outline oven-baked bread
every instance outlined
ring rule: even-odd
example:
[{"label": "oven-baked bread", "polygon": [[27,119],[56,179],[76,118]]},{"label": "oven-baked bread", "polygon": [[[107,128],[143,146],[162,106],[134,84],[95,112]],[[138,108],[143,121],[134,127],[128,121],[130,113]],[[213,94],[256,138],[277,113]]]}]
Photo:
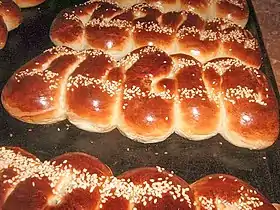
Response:
[{"label": "oven-baked bread", "polygon": [[93,132],[108,132],[117,127],[126,136],[131,139],[145,143],[161,142],[174,132],[186,138],[193,140],[207,139],[219,133],[227,140],[237,146],[253,149],[262,149],[271,145],[276,141],[279,131],[278,103],[274,93],[264,74],[258,69],[246,65],[239,60],[232,58],[218,58],[202,64],[191,56],[184,54],[174,54],[170,55],[158,48],[151,46],[146,46],[135,50],[118,61],[100,50],[75,51],[65,47],[52,47],[17,70],[4,87],[2,94],[2,102],[6,110],[14,117],[25,122],[37,124],[50,124],[66,119],[81,129]]},{"label": "oven-baked bread", "polygon": [[219,18],[226,18],[230,20],[243,27],[245,26],[248,20],[249,12],[248,6],[246,0],[205,0],[134,0],[130,1],[124,0],[115,0],[121,5],[127,7],[132,5],[146,2],[153,6],[155,6],[164,12],[177,11],[184,10],[193,11],[201,16],[205,19],[210,19],[218,17]]},{"label": "oven-baked bread", "polygon": [[[192,11],[173,11],[162,13],[158,8],[147,4],[148,3],[135,4],[125,9],[116,4],[100,1],[90,1],[76,7],[63,10],[57,16],[53,22],[50,31],[50,37],[53,43],[59,46],[66,46],[76,50],[81,50],[94,48],[102,50],[117,58],[121,57],[135,49],[148,45],[158,47],[163,49],[169,53],[176,53],[181,52],[191,55],[202,63],[218,57],[234,57],[242,60],[248,64],[258,68],[261,64],[261,56],[259,47],[257,41],[249,31],[235,24],[229,20],[221,18],[204,19],[200,16]],[[222,4],[223,1],[218,1]]]},{"label": "oven-baked bread", "polygon": [[21,23],[23,18],[19,7],[12,1],[10,0],[3,0],[1,1],[0,2],[0,49],[4,48],[7,40],[8,34],[8,32],[18,27]]},{"label": "oven-baked bread", "polygon": [[0,3],[0,49],[2,49],[5,47],[8,36],[8,32],[18,27],[21,23],[23,19],[22,13],[20,8],[24,8],[31,7],[35,6],[45,1],[46,0],[1,0]]},{"label": "oven-baked bread", "polygon": [[215,209],[219,210],[226,209],[233,210],[237,209],[272,210],[276,208],[259,192],[247,183],[233,176],[222,174],[215,174],[206,176],[189,185],[186,181],[173,173],[166,170],[160,167],[154,167],[138,168],[127,171],[117,177],[113,176],[110,168],[94,157],[83,153],[67,153],[54,158],[50,161],[46,161],[42,162],[24,150],[14,147],[0,147],[0,208],[4,210],[12,210],[20,208],[25,210],[58,209],[82,209],[87,210],[94,209],[103,210],[120,209],[124,210],[147,209],[182,209],[186,210]]},{"label": "oven-baked bread", "polygon": [[21,8],[27,8],[36,6],[44,2],[46,0],[12,0]]},{"label": "oven-baked bread", "polygon": [[[226,18],[243,27],[245,26],[248,20],[249,12],[248,6],[246,0],[210,0],[212,1],[206,0],[112,0],[114,1],[108,0],[100,0],[103,2],[108,2],[112,4],[117,4],[121,7],[127,8],[137,4],[147,3],[152,6],[158,8],[161,12],[179,11],[183,10],[192,11],[200,15],[205,19],[212,19],[217,17],[220,18]],[[82,7],[85,5],[89,5],[94,4],[99,0],[90,0],[92,1],[87,1],[83,4],[78,5],[75,7]]]}]

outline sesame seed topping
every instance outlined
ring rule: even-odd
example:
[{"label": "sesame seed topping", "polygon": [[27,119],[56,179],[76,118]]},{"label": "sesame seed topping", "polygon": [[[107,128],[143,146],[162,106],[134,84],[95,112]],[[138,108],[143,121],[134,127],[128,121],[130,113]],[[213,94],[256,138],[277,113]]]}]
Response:
[{"label": "sesame seed topping", "polygon": [[80,22],[80,20],[75,14],[71,13],[70,14],[68,13],[64,13],[63,16],[66,20],[72,20],[78,22]]},{"label": "sesame seed topping", "polygon": [[163,33],[164,34],[171,35],[176,31],[170,27],[165,26],[161,26],[157,23],[152,21],[147,22],[143,22],[137,21],[135,25],[136,32],[140,30],[143,30],[149,32]]},{"label": "sesame seed topping", "polygon": [[[217,18],[205,20],[197,14],[194,13],[192,5],[187,6],[191,11],[182,11],[180,12],[182,19],[182,24],[177,28],[170,27],[164,24],[162,16],[165,15],[161,10],[163,5],[148,4],[141,1],[138,3],[130,7],[120,6],[115,2],[108,0],[104,0],[99,2],[91,0],[78,5],[63,14],[64,20],[72,20],[82,22],[87,26],[98,27],[114,27],[131,31],[134,33],[141,33],[141,31],[163,34],[171,36],[175,33],[180,42],[185,36],[193,36],[202,41],[213,41],[222,40],[222,42],[226,42],[230,41],[243,44],[244,49],[258,50],[258,44],[256,39],[248,37],[244,34],[248,31],[230,21],[225,19],[221,19]],[[246,6],[246,0],[208,0],[207,5],[209,6],[214,4],[212,3],[218,3],[227,2],[238,7],[243,11]],[[189,15],[194,16],[194,19],[205,21],[204,29],[198,29],[197,26],[189,26]],[[132,12],[132,16],[130,20],[118,19],[118,17]],[[214,30],[206,28],[209,23],[216,23],[221,24]],[[111,4],[112,11],[116,11],[108,17],[106,15],[106,11],[110,10],[105,2]],[[85,5],[89,5],[94,4],[94,8],[90,8],[90,12],[83,12],[85,9]],[[232,30],[229,34],[224,32],[230,28],[234,28],[237,30]],[[97,18],[94,15],[96,11],[101,17]],[[100,14],[98,13],[103,10],[104,9],[105,14]],[[243,34],[238,33],[238,30],[242,30]],[[191,19],[190,21],[196,24],[196,21]],[[84,17],[80,13],[85,13]],[[188,25],[185,25],[186,20]],[[95,17],[92,20],[91,17]],[[154,44],[151,41],[150,44]],[[115,52],[115,49],[111,50]]]},{"label": "sesame seed topping", "polygon": [[[185,202],[190,208],[199,204],[205,209],[214,209],[221,204],[243,210],[253,210],[265,205],[257,191],[249,187],[245,186],[235,178],[231,180],[235,182],[241,187],[236,188],[233,192],[236,197],[235,199],[226,199],[218,194],[214,197],[204,196],[198,195],[196,202],[192,201],[190,195],[192,192],[189,187],[184,187],[174,182],[172,178],[175,174],[172,170],[169,174],[163,167],[155,166],[158,173],[156,178],[150,178],[140,184],[136,184],[128,178],[119,178],[112,176],[106,176],[89,173],[87,167],[80,170],[76,169],[74,165],[70,165],[65,158],[60,165],[54,161],[47,161],[41,162],[40,160],[28,157],[19,152],[1,146],[0,151],[0,169],[2,172],[6,169],[12,169],[15,173],[13,177],[3,174],[1,182],[10,184],[13,189],[18,183],[27,179],[32,178],[31,186],[36,188],[36,182],[41,180],[45,177],[49,180],[49,184],[52,189],[53,197],[48,201],[50,205],[57,205],[63,198],[63,197],[77,189],[82,189],[92,193],[98,189],[100,196],[100,207],[103,207],[110,198],[122,198],[127,200],[133,204],[141,204],[144,206],[158,203],[162,199],[167,196],[180,202]],[[226,182],[228,178],[222,174],[217,177],[222,182]],[[210,183],[216,180],[210,175],[208,179]]]},{"label": "sesame seed topping", "polygon": [[58,83],[61,78],[59,73],[50,71],[52,70],[47,69],[41,70],[43,69],[26,69],[24,70],[19,72],[14,75],[14,79],[19,83],[26,77],[28,77],[37,76],[41,78],[44,83],[48,83],[50,84],[49,87],[51,89],[55,89],[58,87]]},{"label": "sesame seed topping", "polygon": [[120,92],[121,90],[120,85],[121,87],[122,81],[113,81],[106,79],[98,79],[84,75],[80,74],[78,74],[74,76],[70,76],[67,83],[67,91],[72,91],[72,93],[76,89],[80,87],[88,87],[97,88],[111,96],[113,96]]},{"label": "sesame seed topping", "polygon": [[105,28],[112,27],[116,27],[120,29],[126,28],[127,29],[131,29],[132,25],[132,23],[130,21],[117,19],[107,20],[109,19],[104,19],[94,18],[86,24],[86,26],[90,26],[92,27],[96,26],[101,27],[107,27]]},{"label": "sesame seed topping", "polygon": [[[150,202],[156,203],[159,199],[163,198],[163,195],[170,193],[174,193],[181,194],[183,199],[191,206],[191,201],[189,195],[185,193],[189,190],[178,185],[174,185],[170,182],[166,181],[169,179],[168,175],[164,175],[166,169],[158,167],[158,171],[166,178],[151,179],[143,183],[143,185],[136,185],[128,179],[120,179],[110,176],[98,176],[95,174],[88,173],[87,169],[78,170],[73,166],[68,164],[67,159],[58,165],[54,162],[47,161],[43,162],[26,157],[9,149],[2,147],[0,150],[0,157],[1,165],[1,170],[11,167],[18,174],[11,179],[5,180],[3,182],[11,183],[16,186],[20,181],[23,181],[29,178],[35,178],[40,179],[46,176],[50,182],[54,196],[50,202],[55,204],[63,198],[66,194],[70,193],[75,189],[83,189],[92,192],[98,187],[101,199],[101,204],[104,205],[110,197],[121,197],[126,199],[133,203],[137,204],[141,203],[146,205]],[[64,183],[65,187],[57,187],[63,177],[65,179]],[[34,180],[31,184],[34,187],[36,187]],[[153,199],[148,199],[147,195],[148,195]]]}]

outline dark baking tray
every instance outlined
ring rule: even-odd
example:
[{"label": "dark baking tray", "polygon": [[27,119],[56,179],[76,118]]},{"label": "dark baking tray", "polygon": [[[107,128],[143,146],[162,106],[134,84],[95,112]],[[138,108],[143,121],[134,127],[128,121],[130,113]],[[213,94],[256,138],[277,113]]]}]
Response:
[{"label": "dark baking tray", "polygon": [[[124,137],[116,130],[105,134],[91,133],[84,131],[78,129],[66,121],[52,125],[44,126],[33,125],[20,122],[10,116],[1,105],[0,110],[0,145],[8,145],[19,146],[38,156],[42,160],[51,158],[66,152],[79,151],[88,153],[97,157],[112,168],[113,172],[117,175],[125,171],[136,167],[147,166],[155,166],[157,165],[173,171],[190,183],[208,174],[217,173],[224,173],[231,174],[246,181],[256,187],[273,202],[280,202],[280,144],[278,140],[273,146],[266,150],[258,151],[252,151],[236,147],[223,140],[222,136],[217,136],[205,141],[195,142],[184,139],[174,134],[163,143],[145,145],[140,143],[134,142]],[[17,29],[9,33],[9,38],[6,47],[0,51],[0,86],[1,90],[8,79],[16,69],[49,47],[53,46],[48,35],[50,26],[52,21],[58,12],[62,9],[84,1],[72,0],[50,0],[39,6],[39,7],[23,10],[24,18],[23,24]],[[262,69],[269,78],[279,100],[279,95],[275,79],[262,39],[261,33],[252,4],[249,0],[250,12],[250,17],[247,28],[258,38],[263,55],[263,64]]]}]

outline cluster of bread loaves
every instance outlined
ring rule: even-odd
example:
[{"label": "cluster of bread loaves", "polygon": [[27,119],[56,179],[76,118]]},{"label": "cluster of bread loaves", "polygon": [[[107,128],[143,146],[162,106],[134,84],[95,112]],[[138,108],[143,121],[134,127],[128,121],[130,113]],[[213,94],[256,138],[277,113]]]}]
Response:
[{"label": "cluster of bread loaves", "polygon": [[39,124],[48,124],[67,119],[81,129],[94,132],[107,132],[117,128],[126,136],[131,139],[145,143],[150,143],[163,141],[174,132],[183,137],[193,140],[207,139],[220,133],[227,140],[236,146],[254,149],[260,149],[265,148],[273,144],[277,138],[279,131],[278,103],[274,93],[265,75],[258,69],[246,65],[239,60],[232,58],[217,58],[203,64],[187,54],[168,54],[160,49],[153,46],[146,46],[133,51],[118,61],[102,51],[96,50],[75,51],[66,47],[52,47],[17,70],[4,87],[2,94],[2,102],[6,110],[14,117],[25,122]]},{"label": "cluster of bread loaves", "polygon": [[8,32],[16,28],[21,24],[23,17],[20,8],[24,8],[31,7],[35,6],[45,1],[46,0],[0,0],[0,49],[1,49],[5,47],[8,35]]},{"label": "cluster of bread loaves", "polygon": [[[125,9],[115,4],[101,1],[90,1],[81,5],[61,11],[55,19],[52,24],[50,32],[50,37],[54,44],[60,46],[66,46],[76,50],[92,49],[99,49],[104,51],[115,57],[121,57],[135,49],[148,45],[159,47],[169,53],[177,53],[181,52],[192,56],[202,62],[205,62],[215,57],[231,56],[244,60],[249,64],[258,67],[261,65],[261,57],[257,41],[249,31],[229,20],[222,18],[203,19],[202,17],[192,11],[187,10],[179,11],[162,12],[156,7],[143,3],[134,5]],[[237,0],[229,2],[239,2]]]},{"label": "cluster of bread loaves", "polygon": [[59,156],[49,161],[42,162],[33,155],[17,147],[0,147],[0,208],[4,210],[14,210],[19,208],[23,210],[60,209],[82,209],[87,210],[94,209],[127,210],[152,209],[209,210],[216,209],[220,210],[224,209],[233,210],[237,209],[244,210],[275,210],[275,207],[259,192],[251,186],[235,177],[223,174],[213,174],[202,178],[190,185],[180,177],[160,167],[150,167],[133,169],[115,177],[109,167],[104,164],[95,157],[82,153],[67,153]]}]

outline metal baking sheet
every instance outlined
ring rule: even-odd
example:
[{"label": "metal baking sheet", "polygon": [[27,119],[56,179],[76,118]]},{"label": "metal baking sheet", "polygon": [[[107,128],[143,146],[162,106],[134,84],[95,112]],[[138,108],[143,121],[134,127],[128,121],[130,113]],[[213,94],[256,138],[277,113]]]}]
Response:
[{"label": "metal baking sheet", "polygon": [[[279,141],[266,150],[258,151],[252,151],[235,147],[227,142],[219,135],[208,140],[197,142],[186,140],[174,134],[168,138],[165,142],[146,145],[132,141],[124,137],[116,130],[105,134],[91,133],[80,130],[72,125],[67,121],[47,126],[26,124],[11,117],[0,105],[0,145],[6,145],[19,146],[38,156],[42,160],[51,158],[66,152],[79,151],[88,153],[97,157],[109,166],[116,175],[132,168],[146,166],[160,166],[173,171],[190,183],[208,174],[217,173],[224,173],[231,174],[246,181],[258,189],[273,202],[280,202],[280,145]],[[0,51],[0,86],[1,90],[14,71],[49,47],[53,46],[49,38],[49,31],[51,23],[58,12],[62,9],[84,1],[72,0],[65,1],[51,0],[37,7],[23,10],[24,20],[19,28],[9,33],[9,38],[6,47]],[[262,69],[269,78],[279,100],[279,94],[271,66],[263,43],[260,29],[251,3],[249,0],[250,12],[250,18],[247,27],[259,41],[263,55],[263,64]]]}]

